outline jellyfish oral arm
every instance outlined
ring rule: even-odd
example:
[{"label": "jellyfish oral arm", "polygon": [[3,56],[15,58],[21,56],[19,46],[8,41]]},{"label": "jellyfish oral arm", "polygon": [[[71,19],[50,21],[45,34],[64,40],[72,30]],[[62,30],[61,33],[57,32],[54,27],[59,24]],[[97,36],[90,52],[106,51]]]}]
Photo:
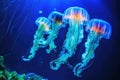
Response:
[{"label": "jellyfish oral arm", "polygon": [[[76,47],[79,41],[77,40],[79,40],[79,36],[77,35],[79,35],[79,31],[80,31],[77,24],[77,27],[75,24],[74,26],[70,26],[70,27],[67,33],[65,42],[64,43],[63,49],[60,54],[59,57],[58,59],[57,57],[57,59],[50,62],[50,65],[51,69],[56,70],[59,68],[60,68],[61,64],[63,64],[67,62],[68,58],[72,57],[75,52]],[[56,66],[54,66],[55,63]]]},{"label": "jellyfish oral arm", "polygon": [[52,49],[53,50],[56,51],[56,46],[54,42],[55,38],[56,39],[60,29],[61,29],[61,24],[59,24],[56,22],[52,22],[52,28],[49,35],[47,41],[46,39],[46,44],[50,45],[49,46],[49,49],[46,50],[47,53],[50,53]]},{"label": "jellyfish oral arm", "polygon": [[74,68],[73,70],[74,74],[75,75],[79,77],[80,77],[82,72],[90,61],[90,60],[94,58],[94,53],[95,49],[99,46],[99,42],[101,39],[103,37],[93,32],[90,32],[89,36],[88,34],[87,42],[85,44],[85,49],[86,47],[85,53],[82,54],[82,62],[77,64]]},{"label": "jellyfish oral arm", "polygon": [[86,47],[85,53],[82,54],[82,59],[83,63],[89,60],[90,57],[90,59],[94,58],[94,53],[95,49],[99,46],[99,42],[101,39],[103,37],[93,32],[90,32],[89,36],[88,34],[87,42],[85,44],[85,49]]},{"label": "jellyfish oral arm", "polygon": [[47,41],[46,39],[46,44],[50,45],[49,46],[49,49],[46,50],[48,54],[49,53],[52,52],[50,51],[56,48],[56,45],[54,43],[54,39],[57,38],[57,35],[55,31],[53,30],[52,30],[49,35]]},{"label": "jellyfish oral arm", "polygon": [[38,30],[36,32],[34,36],[33,45],[30,50],[30,53],[26,59],[25,56],[22,56],[23,61],[29,61],[35,57],[36,52],[39,48],[39,42],[41,38],[42,40],[44,32],[44,28],[43,27],[39,25],[38,28]]},{"label": "jellyfish oral arm", "polygon": [[80,26],[79,29],[80,29],[79,33],[78,37],[79,35],[78,42],[78,43],[82,43],[81,42],[84,36],[83,33],[84,35],[83,26]]},{"label": "jellyfish oral arm", "polygon": [[63,55],[62,55],[58,58],[56,60],[52,60],[50,63],[50,68],[53,70],[58,70],[60,68],[61,64],[63,64],[67,62],[68,57],[70,57],[70,55],[69,54],[65,54]]}]

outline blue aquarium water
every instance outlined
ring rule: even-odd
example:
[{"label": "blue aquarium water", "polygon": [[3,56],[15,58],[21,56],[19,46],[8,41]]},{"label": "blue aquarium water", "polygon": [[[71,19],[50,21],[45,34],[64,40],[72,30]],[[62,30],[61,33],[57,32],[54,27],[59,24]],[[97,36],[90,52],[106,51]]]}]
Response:
[{"label": "blue aquarium water", "polygon": [[[0,64],[0,80],[117,80],[117,76],[118,62],[117,46],[120,45],[117,41],[119,41],[120,37],[118,37],[119,23],[119,14],[117,6],[117,1],[101,0],[0,0],[0,57],[1,55]],[[17,78],[10,76],[16,76],[12,74],[16,74]],[[6,71],[9,73],[4,73]]]}]

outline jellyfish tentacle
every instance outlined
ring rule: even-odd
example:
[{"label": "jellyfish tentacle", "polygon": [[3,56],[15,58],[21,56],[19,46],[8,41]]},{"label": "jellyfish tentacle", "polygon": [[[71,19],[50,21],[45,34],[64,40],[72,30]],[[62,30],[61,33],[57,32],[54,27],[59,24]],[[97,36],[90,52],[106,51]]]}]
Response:
[{"label": "jellyfish tentacle", "polygon": [[79,76],[77,77],[81,77],[80,73],[83,71],[82,63],[78,63],[74,68],[73,71],[74,75]]},{"label": "jellyfish tentacle", "polygon": [[56,50],[56,46],[54,42],[55,41],[51,41],[49,45],[49,49],[46,50],[47,53],[50,53],[53,49],[55,51]]},{"label": "jellyfish tentacle", "polygon": [[[88,34],[87,42],[85,44],[85,49],[86,47],[85,53],[82,54],[83,63],[88,62],[90,61],[87,59],[87,56],[91,57],[90,56],[92,57],[90,59],[94,58],[94,51],[99,45],[99,41],[101,40],[102,36],[99,36],[98,38],[98,34],[93,33],[95,32],[90,32],[90,34]],[[93,36],[95,37],[92,37]],[[90,53],[92,54],[89,54]]]},{"label": "jellyfish tentacle", "polygon": [[[61,64],[67,63],[67,58],[71,56],[68,54],[64,54],[66,55],[61,55],[60,57],[56,59],[51,61],[50,64],[50,68],[53,70],[58,70],[60,68]],[[54,66],[55,65],[57,66]]]},{"label": "jellyfish tentacle", "polygon": [[43,33],[43,29],[39,29],[39,27],[34,36],[33,45],[30,50],[30,54],[29,54],[28,58],[26,58],[24,57],[26,56],[22,57],[23,61],[29,61],[33,58],[35,57],[36,52],[39,48],[39,39],[42,37]]},{"label": "jellyfish tentacle", "polygon": [[[85,44],[85,49],[86,47],[85,53],[82,54],[82,62],[78,63],[74,68],[73,72],[75,73],[73,74],[79,77],[81,77],[82,70],[83,72],[85,70],[85,68],[90,61],[90,60],[94,58],[94,50],[99,46],[99,42],[101,39],[101,37],[96,37],[99,35],[94,33],[95,32],[90,32],[90,34],[88,34],[87,42]],[[93,36],[95,37],[92,37]],[[80,64],[80,65],[79,66],[79,64]]]},{"label": "jellyfish tentacle", "polygon": [[57,59],[50,62],[50,68],[53,70],[58,70],[60,67],[60,65],[65,63],[66,62],[62,61],[62,59]]},{"label": "jellyfish tentacle", "polygon": [[[50,47],[46,50],[48,54],[49,53],[50,53],[52,49],[53,51],[56,47],[55,43],[54,42],[54,41],[57,37],[58,33],[53,30],[52,32],[51,30],[50,36],[49,34],[47,41],[46,39],[46,44],[50,45],[48,46]],[[57,31],[59,31],[58,29]],[[56,34],[55,35],[55,33],[56,33]]]},{"label": "jellyfish tentacle", "polygon": [[[74,36],[71,36],[71,38],[67,37],[68,39],[65,40],[65,44],[64,44],[63,51],[61,51],[60,55],[59,55],[59,58],[57,58],[57,59],[52,61],[52,63],[54,63],[55,65],[58,65],[56,67],[54,66],[53,68],[52,65],[50,64],[51,65],[51,69],[53,69],[53,70],[57,70],[58,68],[60,68],[61,64],[65,64],[67,62],[68,58],[72,57],[73,54],[74,54],[75,52],[74,52],[77,45],[76,41],[77,42],[77,38],[74,37]],[[69,35],[69,33],[71,33],[71,29],[69,29],[70,31],[68,31],[68,33],[67,33]],[[55,63],[57,61],[57,63]],[[54,62],[55,61],[55,62]],[[57,67],[57,68],[56,68]],[[55,68],[55,69],[54,69]]]}]

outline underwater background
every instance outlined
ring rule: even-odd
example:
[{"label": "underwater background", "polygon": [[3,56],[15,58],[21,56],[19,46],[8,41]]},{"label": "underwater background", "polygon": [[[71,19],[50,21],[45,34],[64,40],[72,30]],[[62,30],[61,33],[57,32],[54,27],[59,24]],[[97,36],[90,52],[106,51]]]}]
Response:
[{"label": "underwater background", "polygon": [[[119,2],[116,0],[0,0],[0,54],[2,57],[3,55],[5,60],[4,63],[7,69],[11,71],[17,71],[17,73],[21,74],[26,73],[30,73],[32,72],[40,75],[49,80],[119,80],[119,66],[118,66],[120,62],[119,59],[120,53],[119,49],[120,43],[119,29],[120,25],[120,12]],[[24,55],[29,54],[30,47],[32,46],[34,37],[33,37],[37,29],[37,27],[35,23],[35,20],[39,17],[48,17],[49,14],[53,11],[58,11],[62,13],[64,13],[65,10],[70,7],[74,7],[75,6],[81,7],[87,10],[90,16],[90,19],[95,18],[99,18],[107,21],[111,24],[112,28],[112,34],[110,39],[109,40],[103,39],[100,41],[100,45],[99,46],[95,51],[95,56],[89,67],[82,73],[82,78],[74,76],[73,72],[72,72],[71,68],[68,67],[68,65],[72,65],[75,66],[75,64],[81,61],[81,53],[84,52],[84,44],[86,40],[87,36],[87,33],[85,32],[83,41],[77,46],[75,55],[71,58],[69,59],[69,63],[67,64],[62,65],[59,70],[55,71],[50,69],[49,62],[52,60],[57,58],[59,54],[62,49],[62,46],[65,39],[66,38],[67,28],[62,28],[60,31],[57,39],[55,39],[55,43],[57,46],[56,52],[52,51],[52,54],[46,54],[45,48],[40,48],[37,52],[35,58],[28,62],[25,62],[20,58]]]}]

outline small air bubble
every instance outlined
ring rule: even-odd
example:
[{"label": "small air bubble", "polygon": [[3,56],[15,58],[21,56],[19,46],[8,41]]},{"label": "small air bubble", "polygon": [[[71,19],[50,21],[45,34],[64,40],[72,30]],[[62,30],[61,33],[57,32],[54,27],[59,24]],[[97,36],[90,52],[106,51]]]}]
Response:
[{"label": "small air bubble", "polygon": [[56,10],[56,8],[53,9]]},{"label": "small air bubble", "polygon": [[39,13],[42,14],[43,12],[44,11],[40,10]]}]

